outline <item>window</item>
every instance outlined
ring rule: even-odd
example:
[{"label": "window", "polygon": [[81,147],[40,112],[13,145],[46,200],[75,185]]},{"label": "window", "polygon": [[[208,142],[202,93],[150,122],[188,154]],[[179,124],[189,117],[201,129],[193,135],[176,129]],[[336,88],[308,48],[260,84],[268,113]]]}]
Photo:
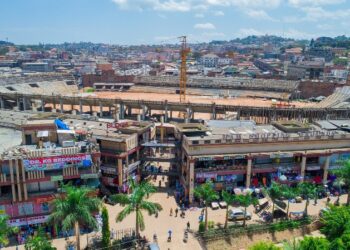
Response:
[{"label": "window", "polygon": [[215,140],[215,143],[220,144],[221,142],[221,140]]},{"label": "window", "polygon": [[205,139],[204,144],[210,144],[212,142],[210,140],[206,140]]},{"label": "window", "polygon": [[75,85],[74,81],[66,81],[66,85]]},{"label": "window", "polygon": [[18,205],[19,215],[23,216],[24,214],[24,216],[33,214],[33,204],[31,203],[23,203]]},{"label": "window", "polygon": [[192,141],[192,145],[196,145],[199,144],[199,141]]}]

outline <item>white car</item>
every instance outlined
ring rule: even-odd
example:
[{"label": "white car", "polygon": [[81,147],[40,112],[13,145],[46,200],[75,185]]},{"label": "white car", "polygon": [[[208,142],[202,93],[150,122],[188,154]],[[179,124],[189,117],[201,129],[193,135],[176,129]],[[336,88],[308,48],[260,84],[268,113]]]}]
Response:
[{"label": "white car", "polygon": [[214,209],[218,209],[219,207],[219,203],[217,202],[213,202],[211,203],[211,207],[214,211]]},{"label": "white car", "polygon": [[250,220],[252,217],[252,215],[248,212],[247,211],[245,215],[243,210],[239,208],[234,208],[236,209],[231,209],[229,210],[229,214],[228,216],[229,220],[237,221],[238,220],[243,220],[245,218],[246,220]]}]

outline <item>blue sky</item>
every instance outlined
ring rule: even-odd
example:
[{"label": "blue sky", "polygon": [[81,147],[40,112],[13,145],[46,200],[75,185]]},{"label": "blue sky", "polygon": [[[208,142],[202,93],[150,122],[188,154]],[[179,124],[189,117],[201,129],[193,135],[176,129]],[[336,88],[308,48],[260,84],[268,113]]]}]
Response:
[{"label": "blue sky", "polygon": [[350,0],[0,0],[0,40],[7,39],[19,44],[40,43],[52,43],[88,41],[118,44],[144,44],[176,42],[175,36],[188,35],[190,42],[198,42],[216,40],[227,40],[237,37],[244,37],[248,35],[258,35],[271,34],[295,38],[310,38],[324,35],[329,36],[350,35]]}]

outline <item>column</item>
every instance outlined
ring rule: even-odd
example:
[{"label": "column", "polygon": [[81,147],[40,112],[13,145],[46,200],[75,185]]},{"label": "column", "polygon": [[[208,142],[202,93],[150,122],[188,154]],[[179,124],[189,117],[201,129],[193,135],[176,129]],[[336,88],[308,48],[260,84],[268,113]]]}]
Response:
[{"label": "column", "polygon": [[174,118],[173,117],[173,112],[174,111],[170,110],[170,119]]},{"label": "column", "polygon": [[13,202],[16,202],[16,192],[14,180],[13,162],[13,161],[11,158],[9,161],[10,175],[12,190],[12,198]]},{"label": "column", "polygon": [[331,155],[327,155],[325,162],[323,176],[323,183],[324,185],[327,184],[328,173],[330,160]]},{"label": "column", "polygon": [[194,194],[194,161],[190,161],[189,167],[189,171],[187,172],[189,180],[189,203],[192,203],[193,202]]},{"label": "column", "polygon": [[18,192],[18,200],[21,201],[22,201],[22,194],[20,180],[20,175],[19,170],[18,159],[15,159],[16,175],[17,182]]},{"label": "column", "polygon": [[23,186],[24,200],[26,201],[28,198],[27,186],[25,182],[26,182],[25,170],[24,165],[22,160],[21,159],[22,171],[22,176]]},{"label": "column", "polygon": [[63,111],[64,108],[63,105],[63,101],[60,97],[59,103],[60,101],[60,113],[64,113],[64,109]]},{"label": "column", "polygon": [[252,157],[250,156],[248,156],[247,168],[246,177],[246,188],[249,188],[251,183],[251,179],[252,165]]},{"label": "column", "polygon": [[24,111],[27,110],[27,98],[25,97],[24,96],[22,100],[23,102],[23,109]]},{"label": "column", "polygon": [[104,117],[103,116],[103,107],[101,102],[99,102],[99,108],[100,118]]},{"label": "column", "polygon": [[168,121],[168,109],[167,100],[165,104],[164,115],[164,122],[167,123]]},{"label": "column", "polygon": [[41,101],[41,112],[44,112],[45,110],[44,104],[44,100],[42,98]]},{"label": "column", "polygon": [[301,169],[301,177],[303,178],[305,177],[306,163],[306,154],[304,154],[303,156],[302,154]]},{"label": "column", "polygon": [[91,104],[89,107],[91,115],[93,114],[93,109]]},{"label": "column", "polygon": [[120,119],[124,119],[125,111],[125,105],[122,103],[120,103]]},{"label": "column", "polygon": [[20,100],[21,99],[17,98],[17,104],[16,102],[17,106],[17,110],[20,110]]},{"label": "column", "polygon": [[83,108],[82,101],[80,98],[79,103],[79,111],[81,115],[83,112]]},{"label": "column", "polygon": [[126,109],[128,110],[128,115],[129,117],[132,116],[132,108],[130,106]]},{"label": "column", "polygon": [[146,119],[147,107],[144,105],[140,106],[142,107],[142,114],[141,119],[144,120]]},{"label": "column", "polygon": [[212,105],[212,112],[211,119],[215,120],[216,118],[216,105],[214,102]]},{"label": "column", "polygon": [[3,97],[0,97],[0,109],[5,109],[5,105]]},{"label": "column", "polygon": [[140,160],[140,149],[137,149],[136,153],[137,161]]},{"label": "column", "polygon": [[117,165],[118,169],[118,180],[119,186],[122,186],[123,182],[123,172],[122,159],[119,159],[118,157],[118,167]]}]

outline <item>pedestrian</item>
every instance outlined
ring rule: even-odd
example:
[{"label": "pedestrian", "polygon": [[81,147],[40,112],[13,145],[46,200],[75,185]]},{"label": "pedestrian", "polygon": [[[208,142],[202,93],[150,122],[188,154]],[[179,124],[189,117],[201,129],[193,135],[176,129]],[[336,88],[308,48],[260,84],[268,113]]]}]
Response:
[{"label": "pedestrian", "polygon": [[190,222],[188,220],[187,225],[187,230],[191,229],[190,228]]},{"label": "pedestrian", "polygon": [[111,239],[114,239],[116,234],[115,230],[113,227],[111,235]]},{"label": "pedestrian", "polygon": [[170,212],[170,216],[174,215],[173,214],[173,209],[171,207]]},{"label": "pedestrian", "polygon": [[179,211],[177,207],[175,210],[175,217],[177,217],[178,213],[178,212]]},{"label": "pedestrian", "polygon": [[170,228],[168,231],[168,240],[170,243],[172,235],[172,231]]}]

